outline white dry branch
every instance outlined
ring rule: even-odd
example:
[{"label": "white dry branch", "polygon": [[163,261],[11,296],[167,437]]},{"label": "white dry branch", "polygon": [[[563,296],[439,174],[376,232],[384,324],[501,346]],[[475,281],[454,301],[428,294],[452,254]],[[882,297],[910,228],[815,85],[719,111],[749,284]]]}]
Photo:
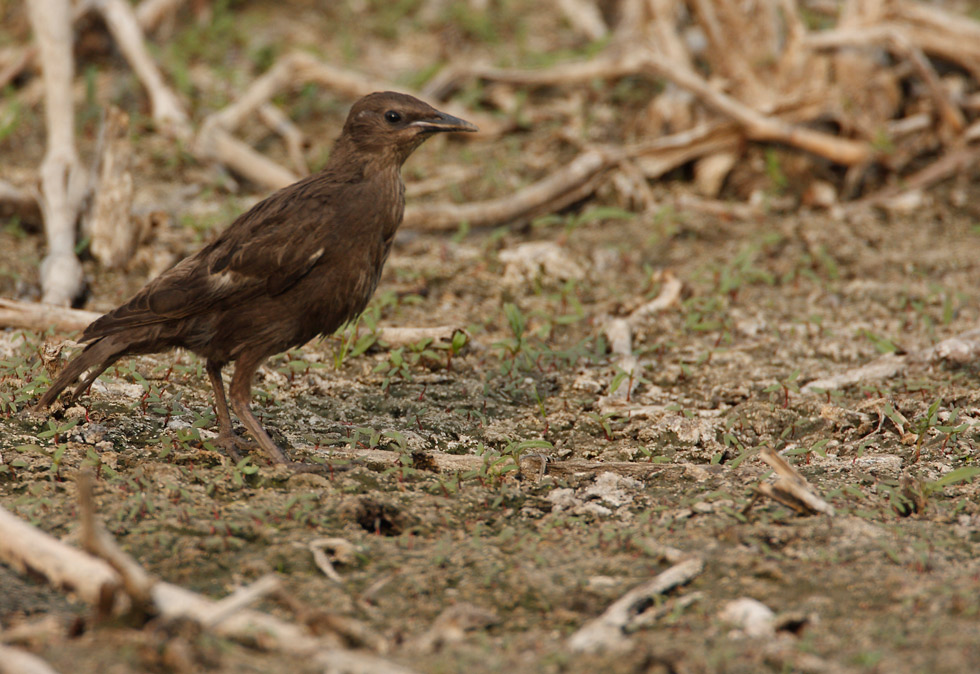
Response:
[{"label": "white dry branch", "polygon": [[94,608],[98,614],[107,615],[117,606],[118,594],[121,587],[121,580],[117,573],[105,562],[67,545],[50,535],[28,524],[0,506],[0,561],[22,573],[41,577],[54,587],[74,594],[80,599]]},{"label": "white dry branch", "polygon": [[704,563],[701,559],[693,558],[678,563],[659,574],[651,580],[632,589],[611,605],[598,617],[588,622],[569,637],[567,642],[570,649],[579,652],[621,651],[629,647],[629,635],[638,628],[647,624],[644,614],[656,605],[657,598],[679,586],[687,584],[703,571]]},{"label": "white dry branch", "polygon": [[0,644],[0,674],[57,674],[57,671],[41,658],[21,649]]},{"label": "white dry branch", "polygon": [[628,320],[623,318],[613,318],[603,328],[609,342],[614,364],[617,369],[625,378],[621,380],[617,388],[609,392],[609,397],[626,401],[630,400],[631,394],[640,381],[635,377],[639,361],[632,349],[632,329]]},{"label": "white dry branch", "polygon": [[[311,659],[326,672],[351,672],[407,674],[410,670],[373,655],[334,647],[302,626],[247,608],[256,599],[278,589],[278,579],[266,577],[220,601],[215,601],[183,588],[161,581],[154,581],[135,561],[124,554],[96,520],[90,479],[83,477],[78,485],[84,530],[82,534],[94,550],[111,558],[105,561],[72,547],[27,523],[0,507],[0,560],[23,573],[42,577],[57,588],[73,592],[103,615],[133,607],[130,592],[135,583],[140,594],[148,596],[148,607],[158,621],[190,620],[218,636],[263,649]],[[124,583],[113,566],[124,568],[131,578]]]},{"label": "white dry branch", "polygon": [[413,327],[384,326],[377,329],[377,339],[392,347],[405,346],[415,344],[427,339],[435,343],[451,343],[457,333],[462,333],[468,337],[468,333],[461,327],[447,326]]},{"label": "white dry branch", "polygon": [[627,318],[611,318],[603,328],[609,342],[614,364],[618,370],[617,374],[625,377],[614,390],[599,403],[606,406],[614,405],[619,413],[628,413],[631,409],[627,406],[635,389],[639,384],[638,370],[639,361],[632,348],[632,334],[634,329],[649,316],[664,311],[678,302],[683,285],[668,269],[660,274],[663,285],[657,297],[632,311]]},{"label": "white dry branch", "polygon": [[79,536],[83,548],[95,557],[108,563],[119,575],[124,591],[132,603],[141,610],[145,610],[150,604],[150,592],[155,581],[133,558],[123,551],[98,519],[94,500],[93,485],[94,479],[89,470],[83,470],[76,476],[76,483],[79,517]]},{"label": "white dry branch", "polygon": [[153,120],[167,137],[189,139],[192,132],[188,117],[179,99],[167,85],[155,62],[146,47],[144,35],[131,4],[125,0],[92,0],[94,7],[102,16],[120,49],[146,90],[150,100]]},{"label": "white dry branch", "polygon": [[0,327],[10,327],[44,331],[52,328],[61,332],[72,332],[84,330],[91,322],[100,317],[100,313],[76,309],[52,304],[28,302],[4,298],[0,298]]},{"label": "white dry branch", "polygon": [[46,151],[41,167],[41,207],[49,250],[41,265],[41,282],[44,302],[68,306],[82,291],[83,272],[75,253],[75,227],[82,204],[86,182],[84,170],[79,161],[74,140],[74,112],[72,94],[73,65],[72,46],[71,6],[68,0],[33,0],[27,4],[43,70],[47,139]]},{"label": "white dry branch", "polygon": [[886,353],[870,362],[834,375],[822,377],[809,382],[801,388],[801,392],[807,394],[820,394],[858,384],[877,382],[894,376],[901,372],[911,363],[924,363],[949,362],[960,365],[972,362],[980,353],[980,329],[972,329],[923,349],[905,354]]},{"label": "white dry branch", "polygon": [[[329,579],[341,585],[343,580],[332,564],[331,557],[342,563],[349,564],[354,562],[356,558],[356,551],[354,545],[345,539],[337,537],[316,538],[308,543],[308,547],[313,555],[315,564]],[[331,554],[327,554],[328,549]]]}]

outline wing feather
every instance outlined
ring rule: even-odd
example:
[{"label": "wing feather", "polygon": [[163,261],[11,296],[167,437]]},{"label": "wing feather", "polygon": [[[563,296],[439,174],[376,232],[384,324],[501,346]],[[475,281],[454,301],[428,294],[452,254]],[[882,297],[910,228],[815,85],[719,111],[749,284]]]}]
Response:
[{"label": "wing feather", "polygon": [[344,228],[339,221],[349,215],[343,207],[337,208],[337,199],[331,198],[339,186],[335,183],[316,182],[312,176],[270,196],[236,219],[218,238],[195,255],[185,259],[153,280],[128,302],[93,322],[82,336],[87,340],[140,326],[186,318],[219,306],[226,309],[243,304],[260,294],[278,295],[294,285],[327,255],[338,253],[338,233]]}]

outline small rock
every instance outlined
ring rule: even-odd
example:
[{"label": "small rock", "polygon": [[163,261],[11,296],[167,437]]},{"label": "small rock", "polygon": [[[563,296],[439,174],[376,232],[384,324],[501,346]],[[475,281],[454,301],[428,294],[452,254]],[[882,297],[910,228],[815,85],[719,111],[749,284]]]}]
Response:
[{"label": "small rock", "polygon": [[570,488],[560,488],[554,490],[546,497],[548,501],[552,502],[554,509],[558,511],[576,507],[581,502],[574,496],[574,490]]},{"label": "small rock", "polygon": [[84,426],[81,432],[81,436],[84,443],[91,445],[98,445],[103,441],[104,441],[107,430],[106,426],[96,423],[92,423]]},{"label": "small rock", "polygon": [[585,498],[597,499],[610,506],[617,507],[631,502],[634,497],[625,490],[642,488],[642,483],[637,480],[610,472],[604,472],[597,477],[594,484],[585,489],[584,494]]},{"label": "small rock", "polygon": [[581,512],[591,514],[602,517],[608,517],[614,512],[610,509],[595,502],[589,502],[579,508],[578,511]]},{"label": "small rock", "polygon": [[541,276],[554,278],[559,281],[584,278],[584,270],[568,254],[565,250],[553,242],[544,241],[524,243],[500,253],[500,260],[506,264],[503,279],[504,286],[520,286]]},{"label": "small rock", "polygon": [[750,598],[740,598],[729,602],[725,605],[719,614],[720,619],[733,625],[746,636],[753,637],[762,637],[774,634],[774,623],[775,615],[773,611],[757,600]]}]

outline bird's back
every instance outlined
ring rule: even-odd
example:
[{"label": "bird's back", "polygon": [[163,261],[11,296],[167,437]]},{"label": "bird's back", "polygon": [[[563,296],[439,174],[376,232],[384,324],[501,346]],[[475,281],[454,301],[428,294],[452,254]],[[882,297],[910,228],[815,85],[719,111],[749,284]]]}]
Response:
[{"label": "bird's back", "polygon": [[[252,339],[271,323],[277,335],[268,348],[300,344],[319,333],[331,331],[361,311],[374,290],[404,207],[403,185],[397,171],[339,183],[328,169],[271,195],[240,216],[210,244],[151,281],[129,301],[90,324],[82,338],[87,341],[124,332],[133,334],[134,351],[155,351],[179,345],[220,360],[234,358],[238,340]],[[242,314],[249,316],[243,325]]]}]

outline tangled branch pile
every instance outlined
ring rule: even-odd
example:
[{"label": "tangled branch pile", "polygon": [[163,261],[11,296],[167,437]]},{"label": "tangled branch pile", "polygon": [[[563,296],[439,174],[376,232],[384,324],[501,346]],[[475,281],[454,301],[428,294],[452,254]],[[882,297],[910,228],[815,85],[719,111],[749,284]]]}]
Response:
[{"label": "tangled branch pile", "polygon": [[[680,205],[738,217],[799,205],[839,209],[896,201],[916,205],[921,189],[968,168],[977,160],[980,131],[980,23],[939,6],[903,0],[648,0],[563,0],[558,5],[583,42],[601,46],[592,57],[539,69],[504,69],[456,59],[415,93],[479,123],[486,138],[530,128],[561,129],[546,141],[536,180],[512,194],[466,204],[430,203],[408,208],[404,226],[432,230],[513,223],[565,208],[601,192],[629,208],[646,211],[660,207],[650,182],[682,167],[701,197],[681,196]],[[67,304],[80,288],[82,274],[72,252],[76,221],[86,222],[94,254],[106,265],[122,264],[140,240],[130,213],[126,151],[117,140],[125,137],[125,118],[109,115],[93,178],[87,177],[73,147],[71,17],[97,12],[146,91],[158,132],[181,142],[202,162],[215,162],[266,188],[280,188],[307,172],[302,133],[272,99],[311,82],[348,99],[395,85],[381,78],[337,67],[300,51],[285,54],[226,108],[195,121],[154,61],[143,37],[166,19],[177,20],[181,0],[144,0],[135,8],[124,0],[80,0],[69,13],[70,0],[34,0],[28,2],[38,48],[10,52],[0,67],[0,85],[30,86],[31,78],[17,77],[38,63],[43,71],[49,138],[38,200],[51,250],[41,272],[46,301]],[[282,138],[290,166],[283,166],[240,139],[242,128],[254,119]],[[31,193],[0,182],[0,207],[37,211]],[[474,111],[445,103],[463,88]]]},{"label": "tangled branch pile", "polygon": [[[626,0],[617,4],[607,48],[590,60],[533,71],[467,66],[444,71],[422,91],[430,97],[443,98],[470,79],[488,83],[487,101],[508,101],[516,88],[548,92],[552,109],[571,92],[581,91],[599,80],[645,79],[666,84],[630,119],[613,112],[623,133],[594,170],[616,166],[613,184],[635,204],[651,205],[647,183],[682,165],[691,164],[696,187],[704,196],[717,197],[728,180],[731,196],[751,200],[774,178],[762,161],[743,161],[760,155],[758,146],[801,152],[784,154],[786,168],[779,181],[794,182],[788,206],[800,204],[828,207],[846,199],[877,205],[903,191],[924,187],[965,168],[976,161],[980,106],[980,24],[932,5],[899,0],[805,3],[802,10],[794,0]],[[564,3],[574,24],[584,28],[600,20],[585,1]],[[581,121],[568,120],[569,127],[580,132]],[[549,115],[547,102],[539,110],[540,117]],[[600,23],[597,34],[606,35],[605,23]],[[826,24],[815,31],[807,23]]]}]

